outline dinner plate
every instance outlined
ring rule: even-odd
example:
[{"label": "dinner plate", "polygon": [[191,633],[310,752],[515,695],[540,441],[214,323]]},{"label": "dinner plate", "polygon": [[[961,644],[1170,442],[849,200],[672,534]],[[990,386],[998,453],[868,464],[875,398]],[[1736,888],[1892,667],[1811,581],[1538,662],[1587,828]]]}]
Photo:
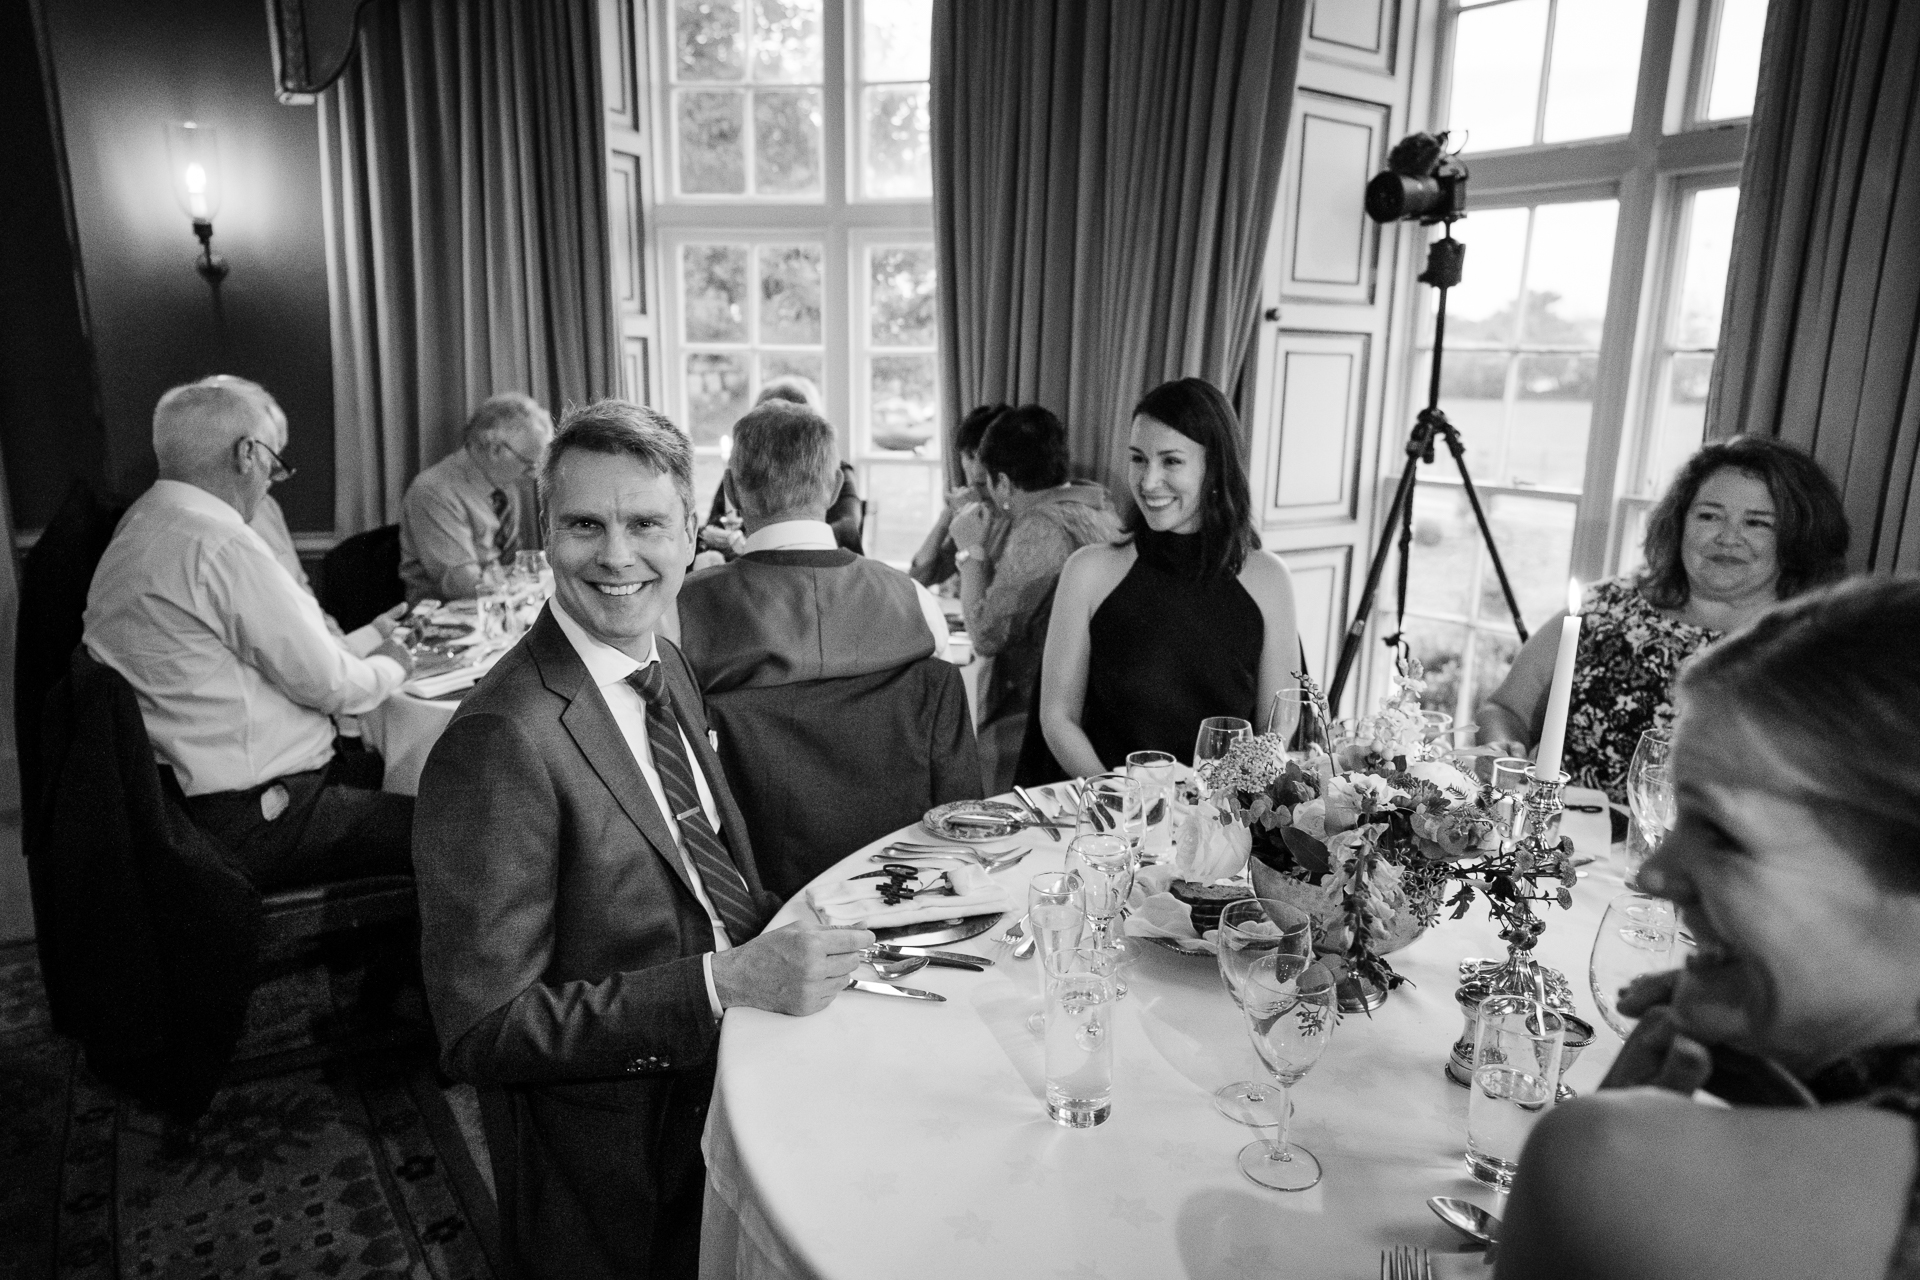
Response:
[{"label": "dinner plate", "polygon": [[[934,807],[923,816],[923,823],[930,832],[944,839],[972,843],[983,843],[1000,840],[1017,833],[1031,816],[1025,809],[1015,804],[994,800],[963,800]],[[949,820],[955,815],[997,819],[1001,825],[953,825]]]},{"label": "dinner plate", "polygon": [[875,937],[880,942],[893,944],[933,946],[972,938],[992,929],[1004,916],[1003,911],[952,919],[927,921],[874,930]]},{"label": "dinner plate", "polygon": [[1216,958],[1216,952],[1209,948],[1199,939],[1180,939],[1143,935],[1129,935],[1137,940],[1149,942],[1180,955],[1194,957]]}]

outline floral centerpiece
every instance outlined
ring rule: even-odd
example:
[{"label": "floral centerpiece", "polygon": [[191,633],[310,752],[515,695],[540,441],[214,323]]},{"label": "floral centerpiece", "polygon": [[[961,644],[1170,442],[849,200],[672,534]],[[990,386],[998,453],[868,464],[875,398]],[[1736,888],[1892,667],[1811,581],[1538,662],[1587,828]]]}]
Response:
[{"label": "floral centerpiece", "polygon": [[[1426,742],[1418,697],[1425,687],[1418,660],[1403,656],[1381,709],[1343,730],[1329,753],[1315,748],[1292,751],[1281,735],[1260,735],[1237,743],[1222,757],[1199,766],[1202,799],[1190,819],[1198,845],[1220,840],[1249,850],[1255,887],[1262,896],[1281,898],[1314,916],[1321,950],[1342,958],[1348,979],[1382,992],[1404,981],[1384,958],[1438,919],[1448,883],[1484,856],[1499,854],[1502,831],[1476,780],[1444,758],[1446,747]],[[1324,703],[1310,680],[1300,677],[1324,715]],[[1472,899],[1455,894],[1456,919]]]}]

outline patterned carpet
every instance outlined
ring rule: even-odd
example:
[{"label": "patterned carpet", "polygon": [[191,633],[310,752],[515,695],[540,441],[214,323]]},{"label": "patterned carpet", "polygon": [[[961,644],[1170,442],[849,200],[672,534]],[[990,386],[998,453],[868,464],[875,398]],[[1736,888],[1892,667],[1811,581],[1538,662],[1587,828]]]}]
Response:
[{"label": "patterned carpet", "polygon": [[[423,1048],[366,1057],[224,1086],[207,1115],[187,1131],[105,1090],[86,1073],[76,1046],[51,1033],[32,945],[0,948],[0,1280],[119,1280],[137,1277],[246,1277],[250,1280],[398,1278],[413,1280],[495,1280],[491,1198]],[[361,975],[332,975],[309,956],[289,959],[255,995],[239,1058],[290,1047],[338,1028]]]}]

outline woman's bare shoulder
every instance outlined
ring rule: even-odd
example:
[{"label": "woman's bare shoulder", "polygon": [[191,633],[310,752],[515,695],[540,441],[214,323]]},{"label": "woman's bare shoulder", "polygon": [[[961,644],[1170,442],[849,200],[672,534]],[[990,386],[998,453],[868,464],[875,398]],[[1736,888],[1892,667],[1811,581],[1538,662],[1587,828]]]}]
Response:
[{"label": "woman's bare shoulder", "polygon": [[1907,1211],[1916,1166],[1914,1125],[1902,1116],[1857,1106],[1806,1111],[1712,1108],[1654,1089],[1608,1092],[1556,1108],[1540,1120],[1528,1142],[1509,1209],[1499,1275],[1501,1280],[1550,1275],[1556,1280],[1628,1274],[1696,1280],[1757,1275],[1879,1279]]},{"label": "woman's bare shoulder", "polygon": [[1062,594],[1095,594],[1103,596],[1118,584],[1132,566],[1136,556],[1131,540],[1120,543],[1094,543],[1079,549],[1068,558],[1061,571],[1060,590]]}]

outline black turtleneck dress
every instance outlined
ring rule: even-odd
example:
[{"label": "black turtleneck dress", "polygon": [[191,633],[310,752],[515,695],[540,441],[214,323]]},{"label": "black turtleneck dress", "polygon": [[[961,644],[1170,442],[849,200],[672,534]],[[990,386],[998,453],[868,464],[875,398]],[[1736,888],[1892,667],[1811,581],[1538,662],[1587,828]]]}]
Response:
[{"label": "black turtleneck dress", "polygon": [[1081,727],[1105,767],[1122,767],[1129,752],[1161,749],[1190,764],[1200,720],[1213,716],[1236,715],[1258,725],[1255,710],[1265,623],[1258,605],[1234,575],[1203,576],[1200,536],[1142,531],[1135,535],[1136,561],[1120,584],[1102,602],[1091,618],[1087,684]]}]

